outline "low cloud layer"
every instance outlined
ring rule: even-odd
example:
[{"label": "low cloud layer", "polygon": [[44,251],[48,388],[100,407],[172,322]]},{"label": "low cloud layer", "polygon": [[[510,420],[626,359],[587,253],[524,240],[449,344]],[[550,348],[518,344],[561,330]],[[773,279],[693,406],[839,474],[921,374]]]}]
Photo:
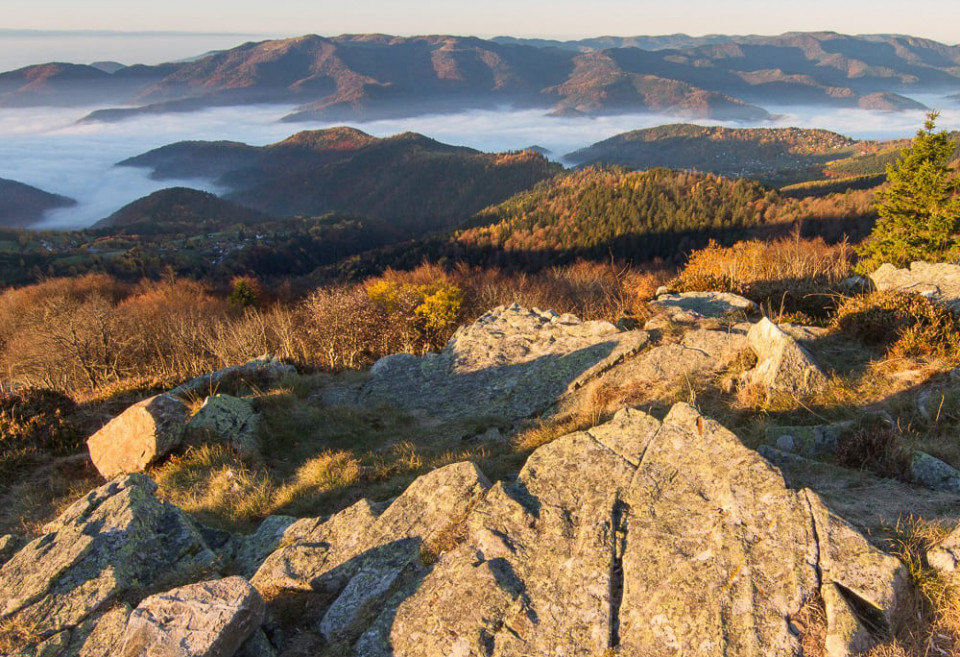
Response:
[{"label": "low cloud layer", "polygon": [[[0,109],[0,177],[12,179],[76,199],[80,205],[50,212],[39,228],[75,228],[87,226],[134,200],[162,188],[179,184],[222,194],[208,182],[192,180],[158,182],[149,179],[145,170],[113,167],[116,162],[166,144],[186,139],[233,140],[258,145],[275,142],[301,129],[315,129],[339,124],[304,123],[300,124],[279,123],[278,119],[291,111],[291,107],[275,105],[212,109],[196,113],[138,117],[112,124],[79,124],[75,122],[92,109]],[[377,137],[413,130],[447,143],[468,146],[487,151],[511,150],[536,145],[549,149],[553,158],[625,131],[680,121],[675,117],[652,115],[629,115],[594,118],[558,118],[545,116],[542,110],[473,111],[443,116],[430,116],[352,124]],[[789,107],[768,109],[780,115],[773,121],[755,124],[762,127],[789,126],[830,129],[856,138],[885,139],[911,136],[923,122],[923,111],[888,113],[863,110],[833,110]],[[925,104],[944,108],[940,126],[950,129],[960,129],[960,105],[937,97],[918,98]],[[744,124],[697,121],[704,124],[739,126]]]}]

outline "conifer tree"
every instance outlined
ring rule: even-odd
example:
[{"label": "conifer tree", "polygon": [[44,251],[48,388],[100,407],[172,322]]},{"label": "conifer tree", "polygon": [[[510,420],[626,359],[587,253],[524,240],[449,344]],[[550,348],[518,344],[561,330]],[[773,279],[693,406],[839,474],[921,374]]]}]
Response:
[{"label": "conifer tree", "polygon": [[916,260],[942,261],[960,254],[960,177],[949,165],[957,146],[949,137],[946,131],[935,132],[935,124],[939,114],[932,111],[909,148],[903,150],[897,162],[887,166],[888,186],[878,194],[877,210],[878,220],[870,236],[858,252],[861,258],[858,269],[864,273],[871,272],[885,262],[901,268]]}]

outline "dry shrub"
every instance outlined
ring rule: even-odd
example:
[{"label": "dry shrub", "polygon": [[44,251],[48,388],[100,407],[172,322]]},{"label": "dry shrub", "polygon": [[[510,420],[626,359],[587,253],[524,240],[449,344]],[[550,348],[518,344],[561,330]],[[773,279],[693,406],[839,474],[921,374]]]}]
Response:
[{"label": "dry shrub", "polygon": [[894,629],[895,641],[879,647],[870,653],[871,657],[894,655],[919,656],[934,655],[956,655],[960,650],[960,577],[952,573],[942,573],[930,567],[925,555],[948,535],[948,529],[941,523],[910,517],[898,522],[892,529],[889,550],[903,562],[915,590],[913,598],[899,610]]},{"label": "dry shrub", "polygon": [[799,313],[812,317],[825,317],[833,308],[838,284],[851,274],[853,251],[845,241],[835,245],[827,245],[822,238],[806,239],[796,236],[770,241],[751,240],[739,242],[729,247],[723,247],[714,242],[702,249],[692,252],[685,267],[671,286],[680,291],[722,291],[740,294],[776,311]]},{"label": "dry shrub", "polygon": [[85,435],[82,428],[69,416],[76,411],[76,405],[69,397],[54,391],[39,389],[23,389],[16,392],[0,394],[0,481],[26,458],[48,455],[65,454],[78,450],[82,445]]},{"label": "dry shrub", "polygon": [[805,657],[823,657],[825,653],[825,647],[827,630],[826,609],[822,598],[818,592],[806,600],[797,613],[791,620],[800,632],[801,654]]},{"label": "dry shrub", "polygon": [[870,423],[856,429],[842,434],[838,441],[836,456],[839,464],[848,468],[869,470],[884,477],[909,481],[910,463],[910,453],[903,444],[902,436],[892,428],[878,423]]},{"label": "dry shrub", "polygon": [[887,290],[845,300],[838,309],[834,325],[847,336],[869,345],[883,347],[888,356],[898,358],[933,357],[954,357],[960,347],[960,322],[947,307],[920,295]]}]

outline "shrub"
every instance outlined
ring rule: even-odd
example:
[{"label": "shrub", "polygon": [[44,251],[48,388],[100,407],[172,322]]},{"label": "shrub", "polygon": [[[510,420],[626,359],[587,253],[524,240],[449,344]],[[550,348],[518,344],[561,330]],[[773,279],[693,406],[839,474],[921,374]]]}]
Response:
[{"label": "shrub", "polygon": [[960,323],[948,308],[923,296],[895,291],[882,291],[845,300],[838,309],[834,322],[837,328],[846,335],[869,345],[883,347],[887,355],[893,357],[950,357],[956,355],[960,344]]},{"label": "shrub", "polygon": [[16,392],[0,394],[0,477],[24,459],[48,453],[63,454],[77,451],[83,444],[84,434],[81,428],[71,421],[70,416],[76,409],[76,405],[69,397],[54,391],[42,389],[23,389]]},{"label": "shrub", "polygon": [[837,460],[840,465],[848,468],[868,470],[884,477],[909,481],[910,461],[910,454],[903,444],[901,435],[889,427],[873,423],[869,423],[852,431],[843,433],[838,441]]},{"label": "shrub", "polygon": [[852,251],[845,242],[830,246],[819,238],[808,240],[795,236],[770,242],[757,240],[739,242],[729,247],[723,247],[714,242],[704,248],[691,253],[685,266],[671,286],[680,291],[719,291],[740,294],[772,309],[803,313],[815,317],[824,317],[832,310],[839,283],[851,273]]}]

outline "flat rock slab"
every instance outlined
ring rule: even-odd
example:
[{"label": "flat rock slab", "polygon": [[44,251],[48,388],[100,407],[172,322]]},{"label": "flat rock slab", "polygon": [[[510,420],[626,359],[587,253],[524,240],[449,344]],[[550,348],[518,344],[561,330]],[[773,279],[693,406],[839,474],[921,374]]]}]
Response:
[{"label": "flat rock slab", "polygon": [[242,577],[235,576],[192,584],[145,598],[132,613],[127,623],[121,657],[231,657],[260,626],[264,619],[265,605],[258,592]]},{"label": "flat rock slab", "polygon": [[420,358],[405,354],[392,355],[378,361],[371,370],[372,379],[360,390],[357,403],[367,406],[388,402],[409,411],[422,411],[441,418],[473,417],[479,415],[516,419],[544,411],[565,393],[578,388],[643,348],[648,342],[648,335],[642,331],[621,332],[609,322],[593,321],[584,322],[575,317],[514,306],[493,309],[471,325],[460,328],[440,354],[428,354]]},{"label": "flat rock slab", "polygon": [[757,304],[750,300],[736,294],[720,292],[686,292],[677,294],[661,294],[648,305],[664,310],[668,315],[685,313],[697,317],[711,317],[715,318],[734,317],[741,317],[758,312]]},{"label": "flat rock slab", "polygon": [[153,585],[166,581],[174,585],[216,567],[217,556],[208,548],[191,520],[179,508],[159,502],[154,495],[157,486],[145,475],[133,474],[117,479],[93,491],[71,506],[55,521],[43,529],[45,534],[23,546],[0,570],[0,619],[35,627],[36,634],[44,639],[79,626],[86,620],[124,596],[133,595],[145,584]]},{"label": "flat rock slab", "polygon": [[88,439],[87,446],[93,463],[102,476],[107,479],[126,473],[141,472],[148,466],[181,445],[184,435],[188,410],[183,402],[170,394],[161,394],[134,404],[112,420]]},{"label": "flat rock slab", "polygon": [[899,269],[891,264],[884,264],[871,274],[870,278],[878,290],[893,290],[919,294],[940,302],[952,308],[955,312],[960,311],[960,266],[943,263],[918,262],[911,263],[909,269]]}]

